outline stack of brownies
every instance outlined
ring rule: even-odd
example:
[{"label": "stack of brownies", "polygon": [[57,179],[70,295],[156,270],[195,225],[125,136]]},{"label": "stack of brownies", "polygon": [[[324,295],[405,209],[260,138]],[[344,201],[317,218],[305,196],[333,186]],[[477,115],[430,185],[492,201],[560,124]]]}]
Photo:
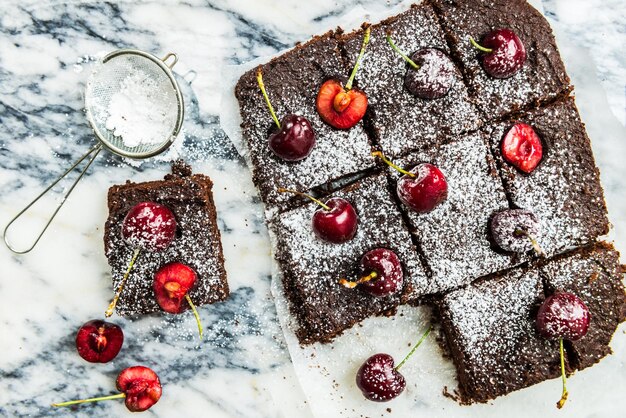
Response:
[{"label": "stack of brownies", "polygon": [[[558,343],[542,338],[535,328],[535,314],[544,299],[558,290],[577,294],[590,310],[592,322],[585,338],[565,344],[568,371],[586,368],[610,353],[609,343],[626,310],[619,256],[611,244],[596,241],[610,229],[602,191],[589,140],[570,93],[572,89],[549,25],[542,15],[523,0],[430,0],[371,27],[370,39],[354,85],[366,93],[370,104],[363,120],[348,130],[335,129],[322,120],[315,107],[319,87],[331,77],[345,81],[361,49],[364,29],[345,35],[340,29],[315,38],[261,66],[265,87],[277,115],[296,114],[308,118],[318,141],[307,159],[286,163],[267,147],[273,123],[256,79],[257,68],[243,75],[236,88],[242,119],[242,131],[255,184],[266,207],[267,220],[276,245],[273,252],[281,268],[284,289],[298,324],[297,335],[302,344],[327,342],[370,315],[391,315],[399,304],[435,300],[458,375],[462,397],[469,402],[481,402],[560,375]],[[408,54],[424,48],[436,48],[450,57],[456,66],[451,87],[444,97],[432,100],[417,98],[403,84],[408,64],[387,44],[387,33]],[[449,197],[432,211],[418,214],[399,201],[395,189],[399,175],[371,155],[377,149],[407,171],[419,163],[433,163],[445,174]],[[358,278],[360,257],[370,250],[383,247],[394,251],[402,263],[404,282],[400,292],[381,298],[339,284],[339,278]],[[279,187],[314,194],[323,200],[338,196],[352,203],[360,220],[355,237],[337,245],[320,240],[311,229],[311,216],[318,207],[295,194],[279,193]],[[522,68],[510,78],[493,78],[481,67],[480,53],[468,42],[501,27],[514,31],[526,47],[527,59]],[[505,252],[496,246],[488,225],[496,212],[518,208],[533,211],[541,225],[538,242],[545,254]],[[506,161],[501,152],[502,137],[518,122],[531,125],[543,144],[543,159],[531,173],[524,173]]]}]

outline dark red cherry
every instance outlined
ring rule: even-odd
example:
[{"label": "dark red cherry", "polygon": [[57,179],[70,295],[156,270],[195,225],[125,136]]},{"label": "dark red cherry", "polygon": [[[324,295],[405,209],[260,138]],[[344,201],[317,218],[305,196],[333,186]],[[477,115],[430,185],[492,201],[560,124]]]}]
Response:
[{"label": "dark red cherry", "polygon": [[537,328],[544,337],[550,339],[563,339],[573,341],[577,340],[585,336],[588,330],[590,319],[590,315],[587,307],[581,299],[572,293],[560,292],[548,297],[541,306],[537,314],[536,320]]},{"label": "dark red cherry", "polygon": [[527,210],[519,209],[512,209],[498,212],[493,217],[490,224],[491,234],[497,246],[505,251],[520,253],[524,253],[536,249],[541,230],[539,221],[535,214]]},{"label": "dark red cherry", "polygon": [[358,221],[358,217],[354,208],[349,201],[342,198],[335,197],[328,200],[324,204],[327,208],[321,207],[317,209],[312,218],[312,226],[315,233],[320,239],[333,243],[343,243],[352,239],[356,235]]},{"label": "dark red cherry", "polygon": [[153,251],[160,251],[166,249],[175,238],[177,223],[173,213],[170,209],[163,205],[152,202],[141,202],[130,209],[123,221],[122,228],[122,236],[132,247],[145,249]]},{"label": "dark red cherry", "polygon": [[152,370],[146,367],[140,366],[134,366],[123,370],[117,377],[116,385],[118,390],[126,395],[125,400],[125,404],[128,410],[132,412],[141,412],[146,410],[153,406],[160,399],[162,392],[162,388],[157,374]]},{"label": "dark red cherry", "polygon": [[298,161],[304,159],[310,154],[316,143],[315,134],[309,121],[305,117],[292,114],[284,116],[280,124],[281,128],[276,132],[270,135],[269,140],[269,147],[276,155],[284,160],[291,161]]},{"label": "dark red cherry", "polygon": [[405,78],[405,87],[416,96],[423,99],[437,99],[445,96],[448,92],[454,83],[455,67],[452,61],[446,54],[439,50],[434,48],[425,48],[418,51],[411,55],[410,60],[417,65],[417,69],[412,66],[408,68]]},{"label": "dark red cherry", "polygon": [[189,304],[185,302],[185,297],[190,289],[194,286],[197,278],[196,272],[190,267],[179,262],[172,262],[162,267],[156,272],[153,284],[153,288],[157,302],[164,311],[175,314],[180,313],[188,308]]},{"label": "dark red cherry", "polygon": [[441,171],[434,165],[427,163],[423,163],[416,166],[407,174],[403,175],[397,182],[397,194],[400,200],[411,209],[419,213],[431,212],[434,208],[447,199],[448,191],[447,180]]},{"label": "dark red cherry", "polygon": [[394,360],[390,355],[381,353],[370,356],[359,369],[356,376],[356,384],[362,392],[366,399],[377,402],[385,402],[395,398],[403,392],[406,386],[406,381],[402,374],[394,368]]},{"label": "dark red cherry", "polygon": [[76,347],[79,354],[82,358],[89,362],[96,363],[105,363],[114,359],[120,351],[123,344],[124,338],[122,330],[118,325],[100,320],[91,320],[82,325],[79,329],[76,336]]},{"label": "dark red cherry", "polygon": [[543,151],[541,140],[532,127],[523,123],[516,123],[506,134],[502,142],[501,148],[503,156],[506,161],[525,173],[529,174],[535,169],[542,159]]},{"label": "dark red cherry", "polygon": [[495,78],[503,79],[510,77],[522,68],[526,60],[526,51],[524,45],[516,34],[512,31],[508,29],[497,29],[486,35],[482,40],[480,45],[473,42],[474,46],[485,53],[482,57],[482,63],[483,67],[488,74]]},{"label": "dark red cherry", "polygon": [[379,248],[370,251],[363,256],[361,260],[361,269],[364,276],[375,274],[373,279],[363,282],[361,285],[365,291],[374,296],[381,297],[389,296],[401,290],[403,283],[403,271],[401,263],[398,257],[393,251],[383,248]]}]

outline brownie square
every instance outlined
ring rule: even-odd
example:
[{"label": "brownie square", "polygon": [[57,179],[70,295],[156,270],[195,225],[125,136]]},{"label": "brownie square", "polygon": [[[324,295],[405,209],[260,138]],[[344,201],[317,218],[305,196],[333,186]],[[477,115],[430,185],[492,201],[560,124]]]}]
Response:
[{"label": "brownie square", "polygon": [[[532,211],[539,217],[542,231],[539,242],[543,249],[549,256],[569,249],[586,245],[597,237],[608,233],[608,221],[603,192],[589,139],[577,111],[573,98],[567,98],[552,105],[523,114],[514,121],[498,124],[490,127],[490,143],[498,165],[500,166],[506,193],[514,206]],[[501,143],[508,130],[518,121],[531,125],[542,140],[543,158],[537,168],[529,174],[523,173],[502,159]]]},{"label": "brownie square", "polygon": [[[434,293],[443,292],[469,283],[479,277],[505,269],[524,261],[518,255],[500,253],[490,241],[488,226],[490,218],[497,211],[508,209],[509,205],[504,193],[502,184],[487,146],[485,134],[478,132],[460,137],[448,144],[411,153],[405,157],[395,161],[398,165],[408,170],[418,164],[427,162],[435,165],[443,172],[448,184],[448,198],[429,213],[417,213],[401,203],[400,205],[407,217],[410,229],[417,241],[431,275],[430,286],[425,293]],[[395,181],[401,176],[394,170],[390,170],[391,175]]]},{"label": "brownie square", "polygon": [[591,366],[612,352],[609,344],[618,325],[625,319],[626,311],[626,305],[622,273],[619,262],[619,254],[612,245],[602,242],[549,261],[542,269],[547,287],[550,293],[561,291],[573,293],[582,299],[590,311],[591,317],[590,324],[587,334],[578,341],[565,341],[567,350],[574,367],[581,369]]},{"label": "brownie square", "polygon": [[361,122],[350,130],[338,130],[323,122],[316,110],[315,102],[319,88],[327,79],[338,77],[345,80],[350,68],[345,66],[334,32],[329,32],[293,49],[261,66],[266,89],[279,120],[287,114],[300,114],[309,120],[316,134],[316,145],[308,157],[298,162],[287,162],[274,155],[268,146],[268,138],[275,126],[256,80],[257,69],[250,70],[241,77],[234,92],[239,101],[242,120],[242,134],[248,150],[254,182],[266,207],[269,219],[274,214],[290,207],[289,203],[299,199],[292,194],[278,193],[277,188],[281,187],[305,191],[352,174],[363,171],[374,166],[369,139]]},{"label": "brownie square", "polygon": [[[368,95],[369,102],[367,120],[376,141],[388,156],[400,156],[413,149],[440,142],[449,136],[476,129],[481,125],[481,118],[476,108],[470,102],[461,73],[457,68],[452,87],[445,97],[433,100],[421,99],[409,92],[404,85],[405,75],[409,67],[402,57],[393,50],[386,40],[386,32],[390,31],[395,44],[408,55],[424,48],[436,48],[449,55],[449,50],[442,30],[431,6],[427,4],[423,4],[371,27],[371,35],[362,64],[356,77],[356,85]],[[348,61],[354,64],[360,51],[363,35],[363,29],[342,37]]]},{"label": "brownie square", "polygon": [[133,250],[122,238],[121,229],[123,220],[129,210],[135,205],[144,201],[151,201],[167,206],[174,214],[178,225],[176,238],[166,250],[159,252],[141,251],[117,303],[116,310],[119,315],[125,316],[151,313],[161,310],[155,299],[152,285],[155,274],[160,267],[168,263],[176,261],[186,264],[193,268],[198,275],[196,283],[188,294],[196,305],[209,304],[226,299],[229,294],[219,230],[217,226],[216,212],[212,194],[212,183],[209,177],[199,174],[192,175],[190,167],[178,162],[173,165],[172,174],[167,175],[164,180],[139,183],[128,182],[122,185],[116,185],[110,188],[108,194],[109,215],[105,225],[104,241],[105,247],[105,254],[112,269],[113,288],[116,289],[124,274],[133,255]]},{"label": "brownie square", "polygon": [[[471,94],[487,119],[495,119],[511,112],[525,108],[531,105],[550,100],[567,93],[570,89],[570,81],[560,56],[550,25],[542,15],[524,0],[430,0],[438,14],[449,39],[453,53],[460,62]],[[473,47],[469,41],[470,35],[479,42],[486,35],[494,29],[507,28],[516,33],[526,48],[527,59],[522,69],[508,79],[496,79],[485,73],[479,58],[482,53]]]},{"label": "brownie square", "polygon": [[445,295],[439,305],[443,328],[457,372],[462,400],[467,403],[487,401],[514,391],[560,375],[559,341],[547,340],[540,336],[535,326],[536,311],[544,299],[542,283],[538,269],[517,268],[499,276],[473,284]]},{"label": "brownie square", "polygon": [[[312,203],[282,213],[270,223],[270,229],[275,239],[275,257],[281,270],[284,289],[292,312],[298,323],[296,334],[301,343],[326,342],[367,317],[382,314],[394,309],[398,304],[418,296],[427,279],[416,251],[389,189],[387,178],[383,173],[363,179],[331,195],[333,197],[341,197],[351,202],[359,218],[357,233],[353,239],[343,244],[328,243],[316,237],[311,226],[311,218],[318,206]],[[360,274],[359,270],[361,257],[367,252],[377,248],[386,248],[395,252],[403,264],[404,282],[402,291],[395,295],[380,298],[369,295],[360,288],[348,289],[338,283],[341,278],[356,279]]]}]

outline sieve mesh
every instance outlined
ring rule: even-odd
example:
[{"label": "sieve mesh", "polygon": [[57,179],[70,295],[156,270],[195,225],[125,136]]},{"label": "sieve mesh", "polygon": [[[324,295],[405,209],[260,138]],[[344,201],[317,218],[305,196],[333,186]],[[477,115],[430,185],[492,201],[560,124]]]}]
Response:
[{"label": "sieve mesh", "polygon": [[[172,74],[164,63],[157,58],[137,50],[120,50],[104,58],[102,63],[94,70],[87,84],[85,95],[85,101],[87,116],[96,135],[103,144],[113,152],[126,157],[137,158],[146,158],[157,154],[163,151],[173,142],[181,127],[183,110],[182,97]],[[138,74],[145,75],[147,83],[154,88],[146,99],[153,103],[159,102],[159,107],[167,110],[160,115],[150,115],[159,118],[159,123],[163,123],[168,132],[161,141],[146,143],[141,143],[135,146],[127,146],[121,136],[115,135],[113,131],[107,128],[107,122],[112,98],[121,90],[124,80]],[[130,116],[145,117],[145,108],[142,113]]]}]

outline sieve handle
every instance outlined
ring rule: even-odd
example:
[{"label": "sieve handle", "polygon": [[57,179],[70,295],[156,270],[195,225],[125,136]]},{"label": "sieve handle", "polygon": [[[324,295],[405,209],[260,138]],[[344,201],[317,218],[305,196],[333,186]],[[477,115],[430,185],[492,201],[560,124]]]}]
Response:
[{"label": "sieve handle", "polygon": [[[175,66],[178,61],[178,58],[176,54],[174,53],[167,53],[165,57],[160,60],[171,70]],[[169,65],[167,62],[171,57],[173,60]]]},{"label": "sieve handle", "polygon": [[[102,145],[100,144],[93,147],[60,176],[14,217],[6,226],[3,233],[4,242],[11,251],[17,254],[24,254],[30,252],[37,244],[57,214],[87,170],[91,165],[102,149]],[[28,248],[23,250],[19,250],[13,247],[8,238],[7,233],[14,222],[18,219],[33,205],[46,194],[60,181],[64,178],[91,154],[93,154],[89,160],[87,165],[81,172],[78,178],[76,179],[62,199],[49,219],[44,227],[36,238],[32,245]]]}]

